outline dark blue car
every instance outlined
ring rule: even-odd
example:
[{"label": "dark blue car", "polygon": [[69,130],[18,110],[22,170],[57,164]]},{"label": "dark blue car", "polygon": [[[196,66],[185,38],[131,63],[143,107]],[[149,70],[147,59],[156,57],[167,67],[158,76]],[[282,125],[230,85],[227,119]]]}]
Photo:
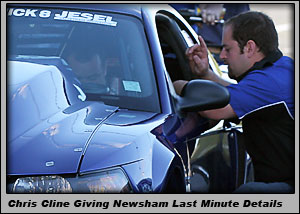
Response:
[{"label": "dark blue car", "polygon": [[[229,100],[229,94],[225,88],[213,82],[201,80],[194,80],[184,53],[189,46],[198,42],[196,34],[189,25],[177,12],[167,5],[84,4],[9,4],[7,10],[7,105],[8,109],[7,166],[7,193],[159,193],[172,192],[183,193],[191,190],[190,185],[194,186],[195,190],[222,191],[229,191],[241,183],[240,168],[237,157],[241,152],[236,150],[236,137],[230,137],[235,129],[218,130],[207,136],[202,134],[207,128],[207,121],[196,114],[197,111],[225,106]],[[186,89],[186,96],[176,96],[172,82],[179,79],[191,80]],[[199,139],[225,135],[225,141],[218,137],[212,144],[199,148]],[[211,65],[216,72],[215,65],[212,60]],[[193,156],[191,148],[196,144]],[[218,156],[218,162],[210,161]],[[193,124],[192,128],[188,127],[189,121]]]}]

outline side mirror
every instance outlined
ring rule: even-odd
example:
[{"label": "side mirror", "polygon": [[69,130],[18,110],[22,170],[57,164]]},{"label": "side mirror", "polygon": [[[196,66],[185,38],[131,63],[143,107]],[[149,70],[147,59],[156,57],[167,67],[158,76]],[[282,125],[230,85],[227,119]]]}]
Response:
[{"label": "side mirror", "polygon": [[230,95],[226,87],[212,81],[206,80],[202,80],[198,79],[189,81],[185,87],[183,95],[177,97],[177,107],[180,112],[192,112],[201,111],[220,108],[225,107],[229,103],[230,99]]}]

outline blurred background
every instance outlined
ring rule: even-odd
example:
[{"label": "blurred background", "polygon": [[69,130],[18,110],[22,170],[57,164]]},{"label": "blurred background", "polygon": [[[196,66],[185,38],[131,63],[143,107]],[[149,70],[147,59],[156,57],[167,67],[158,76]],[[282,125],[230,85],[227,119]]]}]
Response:
[{"label": "blurred background", "polygon": [[283,54],[289,56],[294,59],[294,47],[295,49],[294,40],[294,35],[295,21],[294,10],[295,12],[294,4],[283,3],[283,4],[279,3],[277,4],[249,4],[251,10],[259,11],[263,12],[269,16],[273,21],[277,30],[279,38],[279,47]]}]

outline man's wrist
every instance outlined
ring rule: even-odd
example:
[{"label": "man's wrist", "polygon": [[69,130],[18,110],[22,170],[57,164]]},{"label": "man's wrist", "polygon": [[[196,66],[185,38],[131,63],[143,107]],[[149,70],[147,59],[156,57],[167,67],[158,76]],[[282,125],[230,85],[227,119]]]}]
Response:
[{"label": "man's wrist", "polygon": [[204,79],[209,80],[213,78],[213,76],[212,78],[213,73],[211,69],[207,69],[207,70],[200,73],[203,75],[196,74],[197,78],[202,79]]}]

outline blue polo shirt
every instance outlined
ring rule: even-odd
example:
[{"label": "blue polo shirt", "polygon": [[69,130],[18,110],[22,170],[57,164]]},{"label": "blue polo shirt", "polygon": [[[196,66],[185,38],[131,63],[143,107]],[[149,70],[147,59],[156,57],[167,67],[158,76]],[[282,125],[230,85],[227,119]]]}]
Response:
[{"label": "blue polo shirt", "polygon": [[295,125],[294,120],[295,112],[294,99],[295,101],[294,88],[294,61],[290,58],[282,55],[280,51],[275,51],[261,61],[256,63],[252,68],[237,80],[239,84],[234,84],[227,86],[231,96],[230,104],[240,120],[242,120],[244,139],[247,151],[251,157],[253,162],[255,177],[255,181],[268,182],[286,182],[294,185],[295,135]]},{"label": "blue polo shirt", "polygon": [[265,64],[256,64],[242,79],[238,81],[238,84],[233,84],[227,87],[232,97],[230,103],[235,112],[240,119],[249,114],[262,108],[266,108],[270,106],[280,104],[280,103],[284,104],[289,115],[294,119],[295,110],[294,109],[294,63],[292,59],[282,55],[278,60],[273,63],[265,60]]}]

